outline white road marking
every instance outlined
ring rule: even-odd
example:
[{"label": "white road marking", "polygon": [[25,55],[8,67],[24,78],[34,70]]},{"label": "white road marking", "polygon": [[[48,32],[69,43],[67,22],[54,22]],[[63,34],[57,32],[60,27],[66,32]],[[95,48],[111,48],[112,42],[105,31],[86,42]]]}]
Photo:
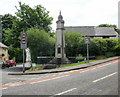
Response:
[{"label": "white road marking", "polygon": [[65,91],[54,95],[61,95],[67,93],[76,89],[78,88],[72,88],[72,89]]},{"label": "white road marking", "polygon": [[29,83],[32,84],[38,83],[51,80],[60,78],[65,77],[70,75],[64,75],[66,76],[62,76],[49,79],[40,81]]},{"label": "white road marking", "polygon": [[99,79],[93,81],[93,82],[97,82],[104,79],[113,75],[117,74],[117,72],[115,72],[111,74],[103,77]]},{"label": "white road marking", "polygon": [[4,89],[9,89],[7,88],[1,88]]}]

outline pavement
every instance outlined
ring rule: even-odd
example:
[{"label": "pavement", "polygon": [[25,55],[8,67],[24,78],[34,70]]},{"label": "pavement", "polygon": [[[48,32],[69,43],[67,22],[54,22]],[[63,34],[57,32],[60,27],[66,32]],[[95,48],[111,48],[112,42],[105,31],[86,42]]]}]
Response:
[{"label": "pavement", "polygon": [[119,59],[118,55],[117,57],[113,57],[105,59],[99,60],[92,62],[82,64],[75,66],[71,66],[58,68],[52,69],[48,69],[33,71],[27,71],[23,73],[24,72],[12,72],[7,74],[10,75],[26,75],[39,74],[53,73],[64,72],[74,70],[81,69],[93,66],[103,63],[104,63],[118,59]]}]

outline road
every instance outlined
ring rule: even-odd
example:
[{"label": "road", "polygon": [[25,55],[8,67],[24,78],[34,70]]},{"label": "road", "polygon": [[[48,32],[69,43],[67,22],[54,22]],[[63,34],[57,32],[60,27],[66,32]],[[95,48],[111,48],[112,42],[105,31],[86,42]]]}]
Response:
[{"label": "road", "polygon": [[[52,97],[56,96],[57,95],[118,95],[118,60],[117,60],[106,63],[84,69],[77,70],[66,72],[54,74],[38,75],[30,75],[24,76],[26,75],[21,76],[21,78],[27,78],[26,80],[7,84],[7,83],[2,86],[2,95],[52,95]],[[19,76],[18,77],[19,79]]]}]

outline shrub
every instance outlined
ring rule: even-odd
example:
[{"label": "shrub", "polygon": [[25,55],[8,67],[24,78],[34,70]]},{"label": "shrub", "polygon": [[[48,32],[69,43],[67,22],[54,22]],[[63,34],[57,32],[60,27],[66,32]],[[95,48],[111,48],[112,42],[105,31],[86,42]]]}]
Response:
[{"label": "shrub", "polygon": [[28,32],[28,47],[29,47],[31,51],[32,59],[33,62],[37,62],[37,57],[40,56],[52,56],[54,53],[54,49],[55,45],[54,47],[55,41],[55,39],[51,37],[50,36],[48,33],[43,30],[38,29],[34,28],[30,28],[27,32]]},{"label": "shrub", "polygon": [[84,58],[80,53],[79,56],[76,57],[76,59],[83,59]]},{"label": "shrub", "polygon": [[56,68],[56,65],[52,64],[47,64],[42,68],[45,69],[52,69]]},{"label": "shrub", "polygon": [[[112,38],[111,39],[109,38],[110,39],[95,38],[91,38],[90,41],[91,41],[89,45],[89,55],[92,56],[105,56],[109,57],[114,56],[119,56],[120,54],[120,44],[119,42],[120,40]],[[67,56],[75,56],[73,57],[79,56],[80,53],[82,56],[86,56],[87,54],[86,55],[87,51],[87,47],[85,43],[84,42],[84,37],[82,37],[80,36],[80,32],[74,32],[69,31],[65,32],[65,34],[66,48],[66,52]]]},{"label": "shrub", "polygon": [[97,56],[96,59],[99,60],[107,58],[104,56]]},{"label": "shrub", "polygon": [[114,52],[106,52],[105,55],[105,57],[110,58],[108,57],[112,57],[116,55]]}]

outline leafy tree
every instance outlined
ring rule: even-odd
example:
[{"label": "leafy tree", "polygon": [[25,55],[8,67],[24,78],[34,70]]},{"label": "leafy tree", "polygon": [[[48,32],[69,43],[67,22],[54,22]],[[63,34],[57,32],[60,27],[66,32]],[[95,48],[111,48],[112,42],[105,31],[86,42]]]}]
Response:
[{"label": "leafy tree", "polygon": [[50,32],[51,28],[50,26],[52,23],[53,18],[49,16],[49,12],[43,7],[44,6],[38,5],[33,8],[32,9],[29,5],[23,4],[20,2],[19,3],[19,10],[16,6],[18,12],[16,12],[17,17],[19,18],[19,22],[18,23],[20,27],[24,30],[27,30],[27,28],[32,28],[32,27],[40,29],[44,29],[46,32]]},{"label": "leafy tree", "polygon": [[6,14],[2,16],[2,29],[12,29],[13,24],[14,20],[18,17],[14,16],[10,15],[12,14]]},{"label": "leafy tree", "polygon": [[[11,44],[6,43],[8,42],[11,41],[6,38],[10,38],[8,37],[9,35],[6,36],[5,34],[8,34],[8,30],[9,30],[10,33],[9,34],[13,34],[12,33],[12,29],[14,22],[15,19],[16,21],[17,17],[13,16],[10,14],[6,14],[4,15],[0,15],[2,16],[1,20],[2,24],[2,34],[3,32],[2,36],[3,40],[2,38],[3,42],[4,43],[9,46]],[[8,41],[7,42],[7,40],[8,40]]]},{"label": "leafy tree", "polygon": [[30,48],[33,61],[36,62],[37,61],[37,57],[40,56],[53,56],[54,55],[54,51],[55,47],[54,49],[55,45],[54,47],[55,43],[55,39],[51,37],[50,36],[50,35],[43,30],[42,30],[35,28],[30,28],[30,30],[29,28],[27,32],[28,34],[28,47]]},{"label": "leafy tree", "polygon": [[67,57],[68,56],[76,56],[80,54],[80,50],[78,49],[81,49],[81,43],[83,40],[84,39],[80,36],[80,32],[76,32],[66,31],[65,34],[66,50]]},{"label": "leafy tree", "polygon": [[102,27],[112,27],[117,28],[117,26],[116,25],[108,24],[101,24],[97,26]]},{"label": "leafy tree", "polygon": [[[51,33],[51,29],[50,25],[52,22],[53,18],[49,16],[49,12],[48,11],[47,12],[45,8],[40,5],[38,5],[33,8],[32,9],[29,5],[23,4],[20,1],[19,4],[19,8],[15,7],[17,8],[16,16],[14,16],[10,14],[1,15],[2,17],[3,38],[3,43],[7,45],[8,47],[9,45],[9,52],[10,58],[16,57],[17,62],[20,62],[22,57],[17,55],[21,55],[21,51],[22,51],[20,48],[20,33],[23,31],[27,31],[28,29],[33,27],[39,29],[44,29],[45,31],[45,33],[50,33],[48,34],[52,36],[53,38],[54,34],[55,33]],[[39,31],[39,35],[41,32],[42,31]],[[43,44],[44,46],[44,41]]]}]

